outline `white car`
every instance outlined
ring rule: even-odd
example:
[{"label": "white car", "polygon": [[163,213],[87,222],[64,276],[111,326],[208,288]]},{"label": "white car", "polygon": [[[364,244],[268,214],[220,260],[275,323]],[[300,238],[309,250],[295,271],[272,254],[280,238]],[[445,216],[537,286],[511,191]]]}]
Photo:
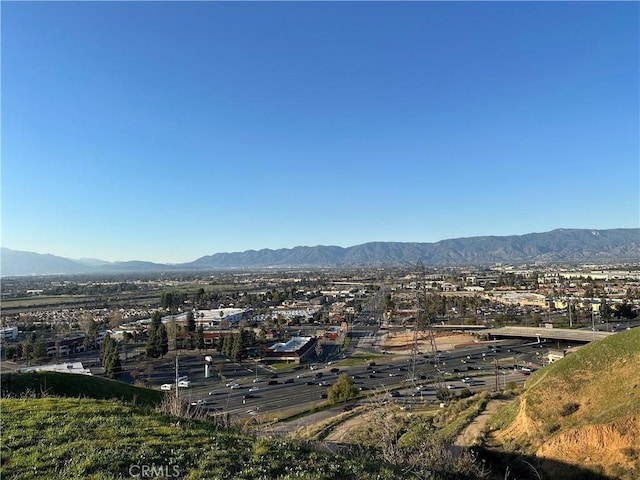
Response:
[{"label": "white car", "polygon": [[298,374],[296,377],[297,379],[304,378],[304,375],[302,374]]},{"label": "white car", "polygon": [[188,376],[181,376],[177,378],[178,383],[179,382],[183,381],[187,381],[188,380]]},{"label": "white car", "polygon": [[247,391],[252,392],[256,392],[260,390],[259,387],[254,386],[254,387],[251,388]]},{"label": "white car", "polygon": [[173,389],[173,384],[162,384],[160,388],[161,390],[165,391],[169,391]]},{"label": "white car", "polygon": [[447,384],[447,389],[455,389],[456,387],[455,385],[449,384],[448,386]]},{"label": "white car", "polygon": [[235,383],[229,386],[231,387],[229,388],[234,389],[239,389],[243,387],[240,384],[236,383]]},{"label": "white car", "polygon": [[262,381],[263,379],[259,377],[258,377],[254,379],[253,382],[253,383],[257,383]]},{"label": "white car", "polygon": [[178,382],[178,387],[183,388],[190,388],[191,386],[191,382],[188,380],[183,380]]}]

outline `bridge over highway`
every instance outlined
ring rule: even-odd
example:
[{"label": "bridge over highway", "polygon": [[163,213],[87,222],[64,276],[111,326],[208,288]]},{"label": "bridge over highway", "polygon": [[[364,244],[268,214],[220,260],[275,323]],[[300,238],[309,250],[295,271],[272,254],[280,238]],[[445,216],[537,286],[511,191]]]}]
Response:
[{"label": "bridge over highway", "polygon": [[540,327],[499,327],[501,328],[488,329],[481,333],[494,337],[510,337],[527,338],[545,340],[564,340],[587,343],[596,340],[600,340],[616,333],[614,332],[607,332],[577,329],[548,328]]}]

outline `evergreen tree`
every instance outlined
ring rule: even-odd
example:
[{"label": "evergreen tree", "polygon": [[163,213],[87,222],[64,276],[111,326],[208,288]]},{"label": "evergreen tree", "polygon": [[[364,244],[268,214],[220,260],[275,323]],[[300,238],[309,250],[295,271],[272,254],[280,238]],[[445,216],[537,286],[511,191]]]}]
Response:
[{"label": "evergreen tree", "polygon": [[158,335],[157,352],[159,352],[159,356],[162,357],[168,352],[168,335],[167,330],[164,324],[160,323],[158,330]]},{"label": "evergreen tree", "polygon": [[239,333],[233,335],[233,341],[231,351],[231,356],[234,360],[238,361],[242,359],[242,353],[244,349],[243,346],[243,336]]},{"label": "evergreen tree", "polygon": [[204,349],[205,347],[203,326],[201,324],[198,328],[197,333],[197,347],[200,351]]},{"label": "evergreen tree", "polygon": [[151,323],[148,330],[148,339],[144,350],[148,358],[157,358],[163,355],[166,351],[163,353],[160,349],[160,345],[162,341],[161,334],[161,326],[164,333],[166,339],[167,337],[167,351],[168,349],[168,340],[166,332],[166,328],[162,325],[161,316],[159,312],[154,312]]},{"label": "evergreen tree", "polygon": [[116,342],[110,335],[106,335],[100,350],[100,357],[101,363],[107,377],[113,379],[122,371],[121,363]]},{"label": "evergreen tree", "polygon": [[190,332],[195,332],[196,330],[195,316],[193,312],[193,311],[190,310],[187,314],[187,330]]},{"label": "evergreen tree", "polygon": [[223,343],[222,354],[228,357],[230,357],[232,352],[233,344],[234,342],[233,335],[225,335],[223,338]]}]

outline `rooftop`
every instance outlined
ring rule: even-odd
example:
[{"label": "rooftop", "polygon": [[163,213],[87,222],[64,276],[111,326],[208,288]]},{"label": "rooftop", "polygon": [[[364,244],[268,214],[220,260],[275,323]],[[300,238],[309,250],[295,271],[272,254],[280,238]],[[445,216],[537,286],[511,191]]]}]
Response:
[{"label": "rooftop", "polygon": [[289,352],[295,352],[299,350],[310,341],[313,337],[293,337],[285,343],[277,343],[271,346],[270,349],[271,351],[280,353]]}]

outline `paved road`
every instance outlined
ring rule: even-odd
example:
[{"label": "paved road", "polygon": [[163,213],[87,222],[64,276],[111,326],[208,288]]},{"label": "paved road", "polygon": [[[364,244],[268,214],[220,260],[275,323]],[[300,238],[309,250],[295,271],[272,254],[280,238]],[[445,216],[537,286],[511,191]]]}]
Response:
[{"label": "paved road", "polygon": [[[247,418],[257,414],[291,414],[304,409],[323,405],[327,401],[321,397],[341,373],[347,373],[355,384],[365,393],[383,392],[398,390],[401,396],[397,398],[407,403],[418,401],[435,401],[436,386],[432,385],[423,390],[422,395],[412,396],[416,385],[432,382],[440,376],[429,355],[417,358],[414,381],[406,379],[411,376],[411,358],[407,356],[388,355],[384,357],[384,361],[376,360],[376,365],[344,366],[338,361],[330,365],[324,363],[319,370],[293,370],[279,374],[277,379],[270,379],[271,372],[264,374],[260,371],[261,381],[254,383],[255,373],[251,365],[226,362],[223,372],[242,386],[237,389],[231,389],[217,379],[203,379],[201,368],[192,361],[186,369],[180,368],[180,374],[188,374],[194,388],[185,389],[179,393],[190,401],[205,399],[211,402],[209,408],[223,410],[235,416]],[[444,373],[440,380],[446,385],[451,385],[453,393],[467,387],[473,391],[488,389],[502,388],[511,381],[522,382],[527,378],[524,374],[513,370],[513,365],[517,360],[520,365],[534,363],[538,357],[534,354],[541,351],[534,344],[509,348],[513,343],[504,343],[499,352],[490,351],[486,345],[474,345],[448,352],[443,352],[438,360],[438,369]],[[475,380],[471,385],[459,381],[464,377],[470,377]],[[259,387],[258,392],[248,392],[251,387]],[[172,365],[169,361],[166,368],[169,373]],[[496,369],[496,362],[502,363],[502,368]],[[268,381],[278,381],[276,385],[268,385]],[[212,390],[216,390],[216,395],[207,395]],[[337,373],[330,371],[335,368],[340,369]],[[314,377],[319,373],[323,374],[321,378]],[[320,382],[327,383],[320,387]]]}]

